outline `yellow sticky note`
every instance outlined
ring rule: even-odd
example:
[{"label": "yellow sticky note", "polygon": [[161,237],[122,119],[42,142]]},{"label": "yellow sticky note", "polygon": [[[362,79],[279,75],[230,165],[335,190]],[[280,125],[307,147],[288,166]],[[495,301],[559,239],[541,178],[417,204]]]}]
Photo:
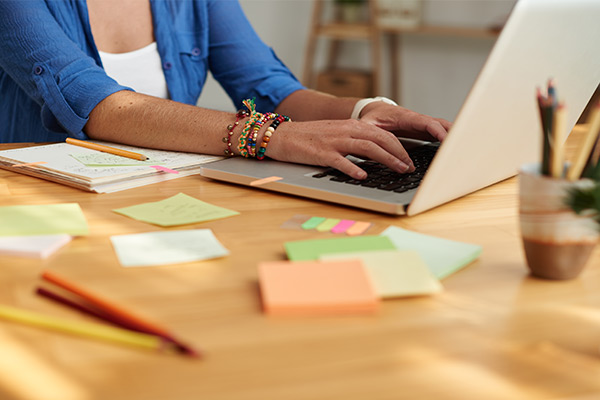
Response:
[{"label": "yellow sticky note", "polygon": [[61,204],[8,206],[0,207],[0,236],[42,235],[59,234],[64,233],[76,236],[88,234],[88,227],[87,222],[78,203],[63,203]]},{"label": "yellow sticky note", "polygon": [[369,273],[378,296],[384,298],[430,294],[442,291],[442,285],[429,269],[417,251],[407,250],[403,251],[393,250],[372,251],[349,253],[327,254],[320,256],[320,259],[330,261],[334,260],[339,261],[361,260]]},{"label": "yellow sticky note", "polygon": [[372,283],[361,261],[357,260],[349,260],[328,262],[312,261],[283,261],[261,262],[258,267],[260,285],[264,309],[268,314],[325,314],[348,313],[372,313],[378,309],[378,300]]},{"label": "yellow sticky note", "polygon": [[218,219],[240,214],[238,212],[207,203],[182,193],[176,195],[160,201],[145,203],[128,207],[113,210],[114,212],[145,222],[161,226],[171,226],[195,223]]},{"label": "yellow sticky note", "polygon": [[328,232],[340,222],[340,219],[328,218],[327,219],[317,226],[316,229],[319,232]]}]

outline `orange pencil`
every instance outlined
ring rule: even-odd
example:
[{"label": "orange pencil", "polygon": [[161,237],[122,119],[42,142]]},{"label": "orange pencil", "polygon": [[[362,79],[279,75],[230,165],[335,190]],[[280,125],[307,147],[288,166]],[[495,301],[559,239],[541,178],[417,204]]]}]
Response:
[{"label": "orange pencil", "polygon": [[177,345],[183,351],[191,355],[198,355],[194,350],[182,344],[169,332],[164,328],[153,322],[147,320],[120,306],[113,303],[108,300],[81,287],[49,271],[42,272],[43,279],[56,285],[86,300],[108,315],[113,319],[120,321],[124,325],[134,328],[139,331],[156,335],[168,340]]},{"label": "orange pencil", "polygon": [[71,138],[67,138],[66,143],[83,147],[99,151],[104,152],[137,160],[144,161],[148,159],[147,157],[141,154],[125,150],[98,144],[80,140]]}]

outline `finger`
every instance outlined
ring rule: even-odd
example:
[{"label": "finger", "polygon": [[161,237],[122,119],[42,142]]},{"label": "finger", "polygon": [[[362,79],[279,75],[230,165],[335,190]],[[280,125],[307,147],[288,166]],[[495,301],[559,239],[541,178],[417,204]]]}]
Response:
[{"label": "finger", "polygon": [[414,171],[414,166],[408,155],[399,142],[397,144],[402,150],[404,157],[409,161],[404,161],[372,141],[360,139],[355,139],[348,142],[344,152],[355,155],[362,158],[367,158],[378,162],[385,165],[391,169],[400,173],[404,173]]},{"label": "finger", "polygon": [[[444,140],[447,135],[449,127],[449,123],[444,126],[440,120],[432,120],[426,127],[426,131],[432,136],[440,142]],[[448,128],[445,127],[448,126]]]},{"label": "finger", "polygon": [[355,179],[360,180],[367,178],[367,172],[362,169],[355,164],[351,161],[341,155],[334,160],[334,161],[330,163],[330,166]]},{"label": "finger", "polygon": [[[389,131],[379,128],[369,130],[361,129],[360,134],[353,134],[352,137],[359,142],[352,143],[355,146],[362,146],[356,151],[362,151],[361,155],[368,154],[365,152],[373,152],[376,156],[383,157],[390,154],[407,166],[409,170],[413,169],[414,165],[408,154],[396,136]],[[389,158],[385,163],[376,158],[376,160],[389,166],[388,163],[396,163]],[[368,145],[373,142],[376,146]],[[404,170],[399,170],[399,172],[407,172]],[[374,157],[369,156],[370,158],[375,159]],[[398,166],[403,169],[402,165]],[[397,168],[391,168],[397,170]]]}]

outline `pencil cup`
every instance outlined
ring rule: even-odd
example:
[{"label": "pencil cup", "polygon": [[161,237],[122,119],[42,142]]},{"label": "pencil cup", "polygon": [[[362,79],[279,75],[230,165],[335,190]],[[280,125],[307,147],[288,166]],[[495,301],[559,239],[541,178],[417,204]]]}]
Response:
[{"label": "pencil cup", "polygon": [[575,214],[565,202],[569,189],[591,185],[592,181],[586,180],[571,181],[540,175],[540,164],[529,164],[522,167],[519,174],[519,204],[521,237],[528,267],[533,276],[547,279],[562,280],[575,278],[580,274],[587,262],[599,238],[599,232],[596,223],[593,219]]}]

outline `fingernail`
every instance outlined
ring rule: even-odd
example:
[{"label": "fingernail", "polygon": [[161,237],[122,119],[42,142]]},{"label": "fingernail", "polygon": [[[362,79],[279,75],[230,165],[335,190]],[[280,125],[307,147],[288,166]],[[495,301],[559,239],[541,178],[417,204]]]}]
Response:
[{"label": "fingernail", "polygon": [[399,160],[396,163],[396,170],[401,173],[407,172],[410,168],[410,166],[403,162]]}]

